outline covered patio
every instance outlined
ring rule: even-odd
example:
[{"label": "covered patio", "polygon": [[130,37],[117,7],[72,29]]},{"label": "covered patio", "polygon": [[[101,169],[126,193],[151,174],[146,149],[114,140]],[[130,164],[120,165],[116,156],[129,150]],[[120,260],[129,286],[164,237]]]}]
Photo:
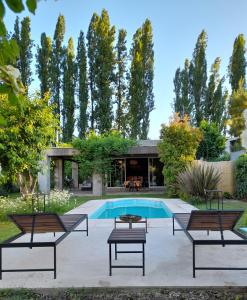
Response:
[{"label": "covered patio", "polygon": [[[130,148],[127,153],[120,156],[112,156],[112,172],[108,176],[106,186],[104,187],[108,193],[123,192],[129,192],[126,182],[131,181],[138,181],[142,192],[149,191],[164,191],[164,178],[162,173],[163,165],[159,160],[157,146],[159,140],[140,140],[137,145]],[[99,195],[100,191],[102,191],[102,179],[96,174],[84,182],[81,182],[79,176],[79,167],[75,158],[78,153],[76,149],[70,147],[62,148],[55,147],[46,150],[43,161],[41,162],[43,166],[43,171],[39,173],[38,180],[40,192],[49,194],[51,187],[51,163],[53,160],[54,166],[54,186],[56,190],[64,190],[64,182],[65,178],[64,173],[64,167],[65,161],[71,161],[71,176],[72,188],[74,192],[79,192],[85,190],[89,193],[91,192],[94,195]]]},{"label": "covered patio", "polygon": [[[149,219],[146,249],[146,276],[142,276],[141,270],[135,269],[114,269],[111,278],[109,274],[108,247],[107,240],[113,227],[113,220],[89,220],[89,236],[87,237],[81,233],[73,233],[57,248],[57,279],[53,281],[53,274],[48,272],[22,273],[5,273],[0,284],[1,288],[25,287],[30,288],[73,287],[86,287],[157,286],[199,286],[203,287],[218,286],[246,286],[246,271],[197,271],[196,278],[192,278],[192,248],[190,242],[184,233],[180,232],[172,236],[172,219]],[[196,259],[201,265],[224,266],[247,266],[247,246],[209,246],[198,249]],[[49,249],[29,249],[9,249],[3,251],[4,259],[4,265],[10,267],[22,267],[46,266],[52,263]],[[189,212],[194,207],[178,199],[163,199],[164,202],[172,212]],[[106,200],[92,200],[73,210],[69,213],[90,213],[103,204]],[[139,254],[122,254],[119,258],[119,262],[128,264],[138,262]],[[219,233],[209,233],[212,238]],[[52,235],[42,237],[53,239]],[[207,233],[198,232],[198,234],[203,236]],[[112,199],[106,201],[116,201]]]}]

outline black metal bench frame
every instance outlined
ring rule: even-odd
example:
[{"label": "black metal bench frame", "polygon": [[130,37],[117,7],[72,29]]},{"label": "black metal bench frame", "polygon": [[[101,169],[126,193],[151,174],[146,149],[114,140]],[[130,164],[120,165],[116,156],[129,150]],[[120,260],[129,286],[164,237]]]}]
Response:
[{"label": "black metal bench frame", "polygon": [[[198,270],[247,270],[247,267],[200,267],[196,266],[195,257],[196,251],[196,246],[202,245],[206,246],[213,245],[220,245],[223,247],[226,245],[247,245],[247,237],[236,230],[232,229],[231,231],[239,237],[243,239],[241,240],[228,239],[224,239],[224,235],[221,223],[220,211],[218,211],[219,213],[220,232],[221,238],[220,240],[202,240],[194,239],[187,229],[188,228],[185,228],[183,223],[180,222],[178,218],[176,218],[177,215],[181,215],[185,213],[174,213],[172,218],[173,224],[173,235],[175,235],[175,231],[183,231],[191,242],[192,244],[192,262],[193,274],[193,278],[195,278],[195,271]],[[181,228],[175,228],[175,219],[178,224],[179,224]],[[208,235],[210,230],[207,230]],[[243,213],[243,209],[242,211],[238,211]]]},{"label": "black metal bench frame", "polygon": [[[143,276],[145,276],[145,247],[146,239],[142,240],[143,241],[137,240],[128,240],[128,238],[125,239],[127,240],[117,240],[111,241],[109,236],[108,242],[109,246],[109,276],[112,276],[112,269],[115,268],[141,268],[143,272]],[[112,245],[113,243],[115,247],[114,248],[115,260],[117,260],[117,254],[130,253],[141,253],[142,255],[142,265],[113,265],[112,262]],[[120,244],[142,244],[142,249],[138,251],[120,251],[117,249],[117,245]],[[139,230],[142,228],[136,229],[127,229],[130,231]],[[118,232],[116,231],[121,231],[121,229],[113,229],[113,231]],[[144,233],[146,233],[145,230]]]},{"label": "black metal bench frame", "polygon": [[[56,246],[60,243],[72,232],[86,232],[88,237],[88,214],[81,214],[81,218],[76,222],[73,225],[68,231],[61,220],[61,225],[64,229],[64,233],[58,238],[54,241],[44,242],[34,242],[33,240],[35,232],[35,220],[36,216],[43,213],[33,213],[35,214],[30,214],[33,218],[32,225],[32,229],[31,233],[30,242],[13,242],[27,233],[22,232],[6,240],[0,244],[0,280],[2,280],[2,272],[22,272],[45,271],[52,271],[54,274],[54,279],[56,279],[57,270],[56,253]],[[5,248],[42,248],[45,247],[49,247],[53,248],[53,268],[43,268],[21,269],[3,269],[2,264],[3,255],[2,254],[2,249]],[[85,220],[86,220],[86,229],[74,229]],[[55,232],[47,231],[53,233],[55,237]],[[44,214],[49,215],[49,212]],[[57,215],[52,213],[51,213],[53,215]],[[60,219],[58,215],[56,216]]]},{"label": "black metal bench frame", "polygon": [[145,224],[145,229],[146,233],[148,233],[147,226],[147,218],[144,218],[144,220],[136,221],[128,221],[118,220],[115,216],[114,221],[114,228],[117,229],[117,224],[121,224],[128,223],[129,225],[129,229],[132,229],[133,228],[132,224],[139,224],[137,223]]}]

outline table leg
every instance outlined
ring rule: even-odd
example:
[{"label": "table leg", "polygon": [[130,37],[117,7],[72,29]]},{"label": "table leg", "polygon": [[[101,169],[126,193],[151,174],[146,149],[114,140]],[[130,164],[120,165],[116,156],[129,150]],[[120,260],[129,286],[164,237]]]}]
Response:
[{"label": "table leg", "polygon": [[112,264],[111,249],[111,243],[109,243],[109,276],[112,276]]}]

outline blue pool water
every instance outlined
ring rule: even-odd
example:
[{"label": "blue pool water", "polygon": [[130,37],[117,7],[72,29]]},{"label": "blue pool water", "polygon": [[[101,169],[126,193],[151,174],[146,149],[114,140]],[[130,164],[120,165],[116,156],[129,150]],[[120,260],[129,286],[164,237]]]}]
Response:
[{"label": "blue pool water", "polygon": [[122,200],[110,202],[107,202],[95,211],[90,217],[92,219],[111,219],[117,217],[121,215],[130,214],[143,216],[141,217],[146,218],[171,218],[172,214],[165,204],[161,201],[155,201],[143,199],[126,199]]}]

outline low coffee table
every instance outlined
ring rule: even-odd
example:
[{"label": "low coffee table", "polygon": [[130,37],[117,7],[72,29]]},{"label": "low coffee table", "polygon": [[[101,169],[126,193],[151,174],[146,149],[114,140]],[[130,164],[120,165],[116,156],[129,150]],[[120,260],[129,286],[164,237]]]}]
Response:
[{"label": "low coffee table", "polygon": [[[145,249],[146,237],[146,233],[144,228],[136,228],[134,229],[113,229],[108,239],[109,249],[109,274],[111,277],[112,273],[112,269],[115,268],[142,268],[143,272],[143,276],[145,276]],[[112,250],[111,248],[112,244],[115,244],[115,260],[117,260],[117,254],[122,253],[141,253],[142,255],[142,265],[112,265]],[[136,251],[118,251],[117,249],[117,245],[119,244],[141,244],[142,246],[142,250]]]},{"label": "low coffee table", "polygon": [[145,229],[147,234],[148,230],[147,232],[147,218],[143,219],[141,216],[128,214],[127,215],[123,215],[119,216],[120,221],[119,219],[118,221],[116,217],[114,220],[114,225],[116,230],[116,224],[127,223],[129,224],[129,229],[132,229],[132,224],[135,223],[141,223],[145,224]]}]

